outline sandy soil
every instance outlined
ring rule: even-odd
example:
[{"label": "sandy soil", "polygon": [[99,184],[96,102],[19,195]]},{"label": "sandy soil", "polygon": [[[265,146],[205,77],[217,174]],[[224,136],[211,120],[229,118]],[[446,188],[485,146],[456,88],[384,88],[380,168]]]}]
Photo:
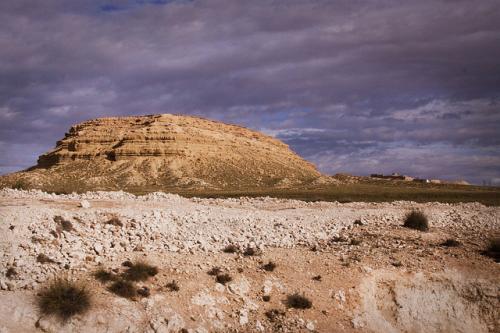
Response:
[{"label": "sandy soil", "polygon": [[[491,237],[498,236],[500,229],[500,208],[484,206],[476,203],[452,204],[400,202],[388,203],[314,203],[266,198],[216,199],[187,199],[174,195],[155,193],[140,198],[120,191],[58,196],[35,191],[0,190],[0,287],[0,332],[181,332],[184,328],[188,332],[499,332],[500,267],[494,260],[481,254]],[[85,283],[94,294],[91,311],[63,323],[54,317],[41,316],[36,306],[37,293],[49,280],[62,276]],[[108,291],[107,285],[96,281],[92,274],[99,266],[121,273],[123,261],[145,259],[159,268],[159,274],[136,286],[150,287],[151,295],[130,300],[119,297]],[[411,209],[422,209],[429,217],[431,228],[427,233],[401,227],[404,215]],[[297,292],[312,300],[312,308],[303,310],[288,308],[286,296]],[[207,272],[216,265],[232,276],[232,281],[224,285],[217,283]],[[222,248],[232,243],[243,250],[249,247],[256,249],[256,256],[246,256],[241,253],[223,253]],[[57,216],[72,223],[72,231],[60,231]],[[180,288],[176,293],[167,289],[166,283],[176,280]],[[446,247],[441,244],[448,239],[458,240],[460,246]],[[277,264],[271,273],[261,267],[270,261]],[[39,263],[36,257],[45,254],[53,263]],[[123,226],[106,224],[113,217],[119,218]],[[7,277],[8,268],[14,268],[17,274]]]}]

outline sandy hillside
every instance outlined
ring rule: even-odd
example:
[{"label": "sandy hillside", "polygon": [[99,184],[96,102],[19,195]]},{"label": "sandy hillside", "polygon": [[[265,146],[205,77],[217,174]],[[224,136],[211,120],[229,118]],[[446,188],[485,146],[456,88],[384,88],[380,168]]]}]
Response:
[{"label": "sandy hillside", "polygon": [[[187,199],[174,195],[155,193],[140,197],[121,192],[97,192],[78,195],[60,195],[4,189],[0,191],[0,263],[0,332],[342,332],[496,332],[500,330],[499,302],[500,268],[494,260],[481,254],[489,238],[500,231],[500,208],[474,204],[451,204],[399,202],[378,204],[368,203],[314,203],[266,198],[248,199]],[[62,276],[85,283],[93,295],[92,307],[86,314],[77,316],[64,323],[53,317],[41,315],[36,306],[36,295],[49,280]],[[143,259],[159,268],[159,273],[145,281],[136,283],[137,288],[148,287],[149,297],[122,298],[109,291],[109,284],[98,282],[92,274],[100,267],[120,275],[126,268],[121,263]],[[431,231],[422,232],[401,227],[402,217],[413,207],[428,213]],[[307,297],[313,304],[308,310],[287,307],[287,296],[296,292]],[[224,285],[206,272],[217,266],[233,279]],[[221,250],[231,243],[241,249],[238,253],[225,253]],[[447,239],[457,240],[460,245],[453,247],[441,245]],[[167,284],[175,279],[179,291],[171,291]],[[263,269],[271,260],[276,266],[272,272]],[[248,248],[254,249],[253,255],[241,254]]]},{"label": "sandy hillside", "polygon": [[42,188],[62,192],[74,189],[121,189],[128,188],[229,189],[273,187],[281,188],[310,183],[321,178],[323,182],[334,182],[328,177],[322,177],[313,165],[297,155],[283,142],[258,132],[241,127],[195,117],[167,114],[146,116],[99,118],[74,125],[56,145],[54,149],[40,156],[37,165],[26,171],[0,177],[0,184],[29,188]]}]

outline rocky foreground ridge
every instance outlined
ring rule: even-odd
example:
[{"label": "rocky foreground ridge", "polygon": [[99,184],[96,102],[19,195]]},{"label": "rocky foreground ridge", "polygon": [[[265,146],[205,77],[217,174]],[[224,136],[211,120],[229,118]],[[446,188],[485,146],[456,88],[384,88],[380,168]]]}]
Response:
[{"label": "rocky foreground ridge", "polygon": [[285,187],[317,181],[321,176],[314,166],[291,151],[287,145],[278,140],[260,133],[241,127],[194,117],[167,114],[146,116],[101,118],[87,121],[73,126],[57,144],[55,148],[39,157],[37,165],[25,171],[5,176],[0,179],[0,185],[11,185],[18,182],[24,187],[59,189],[118,189],[135,187],[145,189],[149,187],[156,188],[237,189],[242,188]]},{"label": "rocky foreground ridge", "polygon": [[[201,333],[216,332],[436,332],[472,332],[491,333],[499,331],[500,281],[500,266],[491,258],[482,254],[488,239],[498,234],[500,209],[475,203],[459,204],[417,203],[405,201],[389,203],[366,203],[308,202],[267,198],[211,199],[187,198],[165,193],[152,193],[139,197],[123,192],[90,192],[82,194],[55,195],[43,192],[1,189],[0,198],[0,332],[145,332],[150,333],[173,332]],[[64,322],[54,316],[42,314],[36,305],[37,295],[49,282],[58,276],[85,284],[92,296],[91,309]],[[97,281],[95,274],[100,268],[117,275],[125,271],[126,263],[144,260],[158,268],[158,273],[149,279],[134,284],[140,294],[130,297],[121,296],[111,289],[112,283]],[[411,209],[419,209],[429,216],[430,229],[425,232],[402,227],[403,216]],[[312,304],[302,309],[290,307],[286,299],[295,292],[308,298]],[[216,267],[230,278],[222,281],[210,273]],[[178,288],[170,287],[173,280]],[[234,251],[226,250],[231,245]]]}]

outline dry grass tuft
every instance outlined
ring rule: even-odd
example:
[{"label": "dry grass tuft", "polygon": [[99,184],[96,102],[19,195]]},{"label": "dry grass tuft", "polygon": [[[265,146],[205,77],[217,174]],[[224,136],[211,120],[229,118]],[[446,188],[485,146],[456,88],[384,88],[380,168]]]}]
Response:
[{"label": "dry grass tuft", "polygon": [[88,311],[91,306],[91,296],[89,291],[84,286],[65,279],[56,279],[38,293],[38,306],[42,315],[55,315],[65,321],[77,314],[82,314]]},{"label": "dry grass tuft", "polygon": [[496,263],[497,262],[500,262],[500,237],[496,237],[491,239],[486,250],[482,252],[484,253],[483,254],[494,259]]},{"label": "dry grass tuft", "polygon": [[158,268],[147,263],[143,261],[138,261],[128,268],[123,274],[123,278],[130,281],[145,281],[150,277],[155,276],[158,272]]},{"label": "dry grass tuft", "polygon": [[101,282],[104,283],[112,281],[116,281],[118,278],[118,276],[117,275],[102,268],[100,268],[93,274],[96,279]]},{"label": "dry grass tuft", "polygon": [[311,301],[306,297],[297,293],[293,293],[295,294],[289,295],[287,297],[286,303],[288,307],[298,309],[308,309],[312,307],[312,301]]},{"label": "dry grass tuft", "polygon": [[223,250],[224,253],[237,253],[239,251],[239,247],[233,244],[230,244],[226,246]]},{"label": "dry grass tuft", "polygon": [[115,226],[123,227],[123,223],[121,221],[118,217],[113,217],[109,219],[109,220],[105,223],[108,224]]},{"label": "dry grass tuft", "polygon": [[43,264],[48,263],[52,263],[56,262],[54,260],[50,258],[46,255],[42,253],[38,255],[36,261]]},{"label": "dry grass tuft", "polygon": [[454,239],[447,239],[447,240],[441,243],[440,245],[446,247],[457,247],[461,245],[462,244],[458,241]]},{"label": "dry grass tuft", "polygon": [[118,279],[120,280],[115,281],[109,288],[110,291],[119,296],[124,298],[131,299],[135,297],[136,295],[136,289],[133,283],[127,280],[122,279]]},{"label": "dry grass tuft", "polygon": [[15,276],[17,276],[17,272],[15,268],[13,267],[9,267],[6,272],[6,277],[10,279],[14,277]]},{"label": "dry grass tuft", "polygon": [[428,231],[429,229],[429,225],[427,216],[424,213],[420,211],[416,211],[414,210],[406,215],[405,218],[403,226],[409,228],[421,231]]},{"label": "dry grass tuft", "polygon": [[232,277],[228,274],[227,273],[223,274],[218,274],[216,277],[216,281],[219,283],[224,285],[229,282],[232,281]]},{"label": "dry grass tuft", "polygon": [[266,271],[270,272],[274,271],[277,266],[278,265],[271,261],[268,262],[268,263],[262,266],[262,270],[263,269]]}]

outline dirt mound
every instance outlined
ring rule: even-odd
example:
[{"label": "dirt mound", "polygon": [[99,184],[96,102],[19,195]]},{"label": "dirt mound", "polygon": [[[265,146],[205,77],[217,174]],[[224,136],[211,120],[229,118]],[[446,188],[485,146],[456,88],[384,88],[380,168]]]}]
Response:
[{"label": "dirt mound", "polygon": [[0,185],[13,185],[51,189],[98,189],[163,188],[224,189],[275,187],[285,187],[312,182],[321,176],[314,166],[291,151],[287,145],[271,137],[240,127],[194,117],[164,114],[147,116],[104,118],[87,121],[73,126],[62,140],[58,141],[55,149],[40,156],[37,165],[25,171],[2,177]]}]

